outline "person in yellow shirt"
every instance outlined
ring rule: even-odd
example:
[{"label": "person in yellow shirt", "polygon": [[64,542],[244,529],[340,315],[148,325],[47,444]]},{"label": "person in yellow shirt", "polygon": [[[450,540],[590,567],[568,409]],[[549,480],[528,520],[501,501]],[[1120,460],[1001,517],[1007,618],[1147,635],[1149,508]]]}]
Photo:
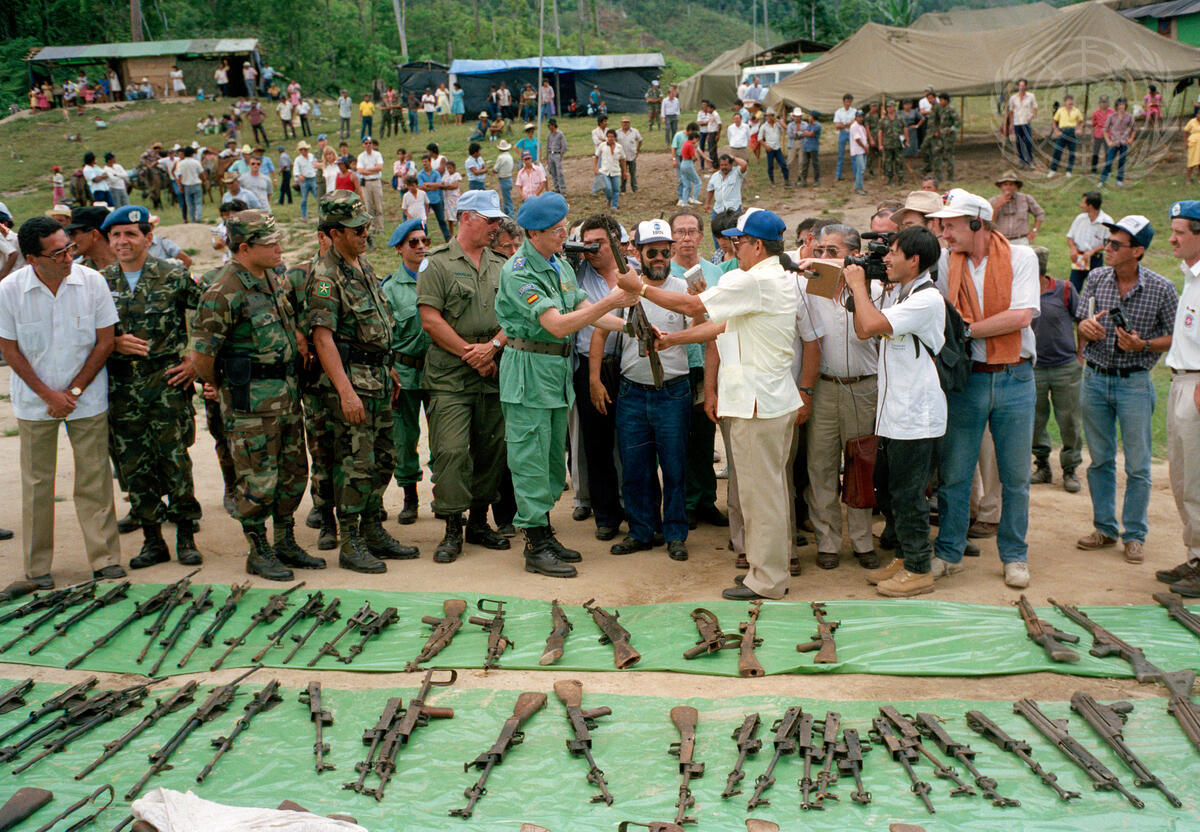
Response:
[{"label": "person in yellow shirt", "polygon": [[1070,177],[1075,163],[1077,140],[1076,129],[1084,120],[1083,113],[1075,106],[1073,96],[1066,94],[1062,105],[1056,111],[1053,117],[1053,122],[1058,132],[1056,139],[1049,171],[1048,177],[1052,177],[1056,174],[1064,148],[1069,149],[1066,176]]},{"label": "person in yellow shirt", "polygon": [[361,120],[360,141],[372,136],[373,126],[373,117],[375,110],[375,106],[371,94],[366,93],[359,105]]},{"label": "person in yellow shirt", "polygon": [[1192,184],[1194,174],[1200,166],[1200,115],[1196,115],[1185,125],[1184,130],[1187,145],[1186,152],[1186,181],[1188,185]]}]

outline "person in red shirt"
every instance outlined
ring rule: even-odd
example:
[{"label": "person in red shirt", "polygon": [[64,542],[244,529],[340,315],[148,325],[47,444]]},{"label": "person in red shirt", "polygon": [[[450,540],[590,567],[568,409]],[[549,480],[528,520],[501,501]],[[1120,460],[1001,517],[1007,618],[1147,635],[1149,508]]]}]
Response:
[{"label": "person in red shirt", "polygon": [[1092,139],[1091,173],[1096,175],[1099,159],[1107,153],[1107,145],[1104,138],[1105,125],[1109,116],[1116,111],[1109,106],[1108,96],[1100,96],[1098,106],[1091,115]]}]

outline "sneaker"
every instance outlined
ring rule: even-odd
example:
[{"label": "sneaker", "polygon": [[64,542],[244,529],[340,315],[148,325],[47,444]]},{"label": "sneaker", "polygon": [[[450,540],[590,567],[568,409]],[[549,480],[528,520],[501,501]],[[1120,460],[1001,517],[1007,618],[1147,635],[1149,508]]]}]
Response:
[{"label": "sneaker", "polygon": [[1030,484],[1046,484],[1052,482],[1052,473],[1048,464],[1042,463],[1037,463],[1030,477]]},{"label": "sneaker", "polygon": [[1008,562],[1004,564],[1004,581],[1006,585],[1012,588],[1023,589],[1028,587],[1031,579],[1027,563],[1023,562]]},{"label": "sneaker", "polygon": [[679,200],[676,204],[677,207],[687,207],[688,203],[687,202],[683,200]]},{"label": "sneaker", "polygon": [[901,569],[895,576],[880,582],[875,586],[878,594],[887,597],[912,597],[918,595],[930,593],[934,590],[934,579],[931,573],[918,574],[912,573],[905,569]]},{"label": "sneaker", "polygon": [[1081,484],[1073,470],[1064,470],[1063,475],[1063,487],[1066,492],[1071,493],[1078,493],[1081,489]]},{"label": "sneaker", "polygon": [[1200,578],[1200,562],[1187,561],[1168,570],[1158,570],[1155,574],[1156,580],[1168,584],[1174,584],[1181,581],[1194,581]]},{"label": "sneaker", "polygon": [[930,574],[934,580],[960,573],[965,571],[965,566],[960,562],[954,563],[946,561],[935,556],[931,558],[931,569]]},{"label": "sneaker", "polygon": [[893,558],[886,564],[878,569],[870,570],[865,573],[865,577],[868,583],[872,585],[876,585],[897,575],[903,568],[903,561],[897,558]]},{"label": "sneaker", "polygon": [[1134,540],[1126,540],[1124,546],[1124,558],[1126,562],[1133,564],[1141,564],[1144,560],[1144,549],[1142,541]]},{"label": "sneaker", "polygon": [[687,202],[691,205],[697,205],[702,204],[700,200],[692,198],[689,198]]},{"label": "sneaker", "polygon": [[1071,171],[1067,171],[1065,174],[1066,179],[1067,178],[1072,178],[1073,175]]},{"label": "sneaker", "polygon": [[1093,530],[1090,534],[1076,541],[1076,548],[1083,550],[1095,550],[1112,547],[1117,543],[1116,539],[1109,537],[1098,530]]}]

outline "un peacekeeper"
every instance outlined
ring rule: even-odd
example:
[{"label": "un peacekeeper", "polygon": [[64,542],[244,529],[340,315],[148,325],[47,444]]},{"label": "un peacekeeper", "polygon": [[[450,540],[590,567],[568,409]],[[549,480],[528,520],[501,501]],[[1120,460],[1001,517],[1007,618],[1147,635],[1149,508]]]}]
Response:
[{"label": "un peacekeeper", "polygon": [[305,287],[307,321],[324,375],[317,383],[328,413],[332,463],[333,491],[341,537],[338,565],[356,572],[379,573],[387,571],[383,559],[406,559],[419,557],[418,548],[400,545],[382,526],[382,495],[393,469],[390,352],[391,333],[390,312],[379,281],[369,263],[363,257],[372,216],[365,209],[361,198],[352,191],[340,189],[329,192],[320,202],[320,228],[331,240],[329,251],[316,263]]},{"label": "un peacekeeper", "polygon": [[496,295],[504,258],[489,249],[489,243],[504,215],[497,192],[490,190],[469,190],[458,199],[458,233],[451,241],[430,251],[417,282],[417,301],[422,326],[432,340],[425,363],[423,384],[430,397],[428,416],[434,514],[445,522],[445,533],[434,554],[435,563],[450,563],[461,553],[463,538],[463,513],[469,510],[465,536],[467,542],[495,550],[509,550],[509,540],[495,532],[487,522],[487,508],[497,495],[504,454],[504,421],[499,394],[497,357],[507,340],[497,320]]},{"label": "un peacekeeper", "polygon": [[549,524],[549,513],[565,486],[565,450],[568,412],[574,398],[569,337],[589,324],[612,332],[622,329],[625,321],[606,312],[634,305],[638,295],[615,289],[598,303],[588,303],[569,264],[556,255],[568,234],[566,200],[556,192],[528,198],[517,211],[517,223],[526,230],[526,240],[502,269],[496,305],[497,318],[508,337],[508,348],[500,367],[500,394],[505,420],[508,465],[511,470],[518,509],[515,525],[525,530],[526,542],[524,553],[526,571],[554,577],[575,577],[580,554],[559,544]]},{"label": "un peacekeeper", "polygon": [[402,259],[401,267],[385,279],[382,289],[391,311],[393,368],[398,380],[392,396],[395,461],[394,477],[404,494],[403,507],[397,519],[399,524],[408,525],[416,522],[418,511],[417,484],[423,477],[417,448],[420,435],[419,416],[424,404],[428,421],[428,398],[422,387],[422,376],[427,352],[431,342],[421,325],[417,302],[417,276],[426,266],[425,253],[429,243],[426,225],[420,218],[414,218],[398,225],[389,239],[388,245],[396,250]]},{"label": "un peacekeeper", "polygon": [[196,438],[192,399],[195,370],[187,351],[187,317],[197,305],[201,291],[186,269],[148,255],[153,229],[148,208],[131,204],[110,213],[101,226],[118,261],[103,271],[119,315],[113,352],[108,361],[110,442],[123,482],[128,490],[133,514],[142,526],[145,543],[129,565],[136,569],[171,560],[160,526],[169,515],[177,527],[176,557],[182,565],[199,565],[203,559],[194,542],[195,524],[202,512],[194,494],[192,463],[187,450]]},{"label": "un peacekeeper", "polygon": [[[248,210],[232,214],[225,224],[231,260],[220,269],[202,296],[194,319],[192,360],[201,378],[218,392],[222,420],[235,477],[233,516],[240,522],[249,545],[246,572],[276,581],[290,581],[294,573],[287,567],[324,569],[326,561],[309,556],[295,541],[293,515],[304,492],[307,473],[297,371],[308,345],[298,332],[296,313],[277,270],[281,263],[280,234],[270,213]],[[266,518],[273,518],[274,547],[266,543]]]}]

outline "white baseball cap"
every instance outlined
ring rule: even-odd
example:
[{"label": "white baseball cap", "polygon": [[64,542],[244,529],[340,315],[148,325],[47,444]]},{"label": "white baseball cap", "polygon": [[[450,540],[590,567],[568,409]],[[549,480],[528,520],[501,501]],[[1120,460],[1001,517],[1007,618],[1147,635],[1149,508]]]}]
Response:
[{"label": "white baseball cap", "polygon": [[989,201],[981,197],[960,188],[956,188],[949,191],[945,200],[944,207],[939,211],[927,214],[927,218],[942,218],[965,217],[977,218],[986,221],[991,221],[993,217],[993,210]]},{"label": "white baseball cap", "polygon": [[636,230],[635,240],[637,245],[642,245],[654,242],[673,242],[673,237],[669,223],[661,219],[654,219],[640,222]]}]

